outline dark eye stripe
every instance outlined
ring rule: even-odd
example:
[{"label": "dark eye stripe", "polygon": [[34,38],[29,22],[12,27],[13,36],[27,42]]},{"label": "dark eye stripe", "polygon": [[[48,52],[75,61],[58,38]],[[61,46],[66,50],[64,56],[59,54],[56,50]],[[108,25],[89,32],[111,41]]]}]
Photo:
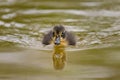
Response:
[{"label": "dark eye stripe", "polygon": [[62,32],[61,37],[65,38],[66,34],[65,36],[65,32]]},{"label": "dark eye stripe", "polygon": [[53,32],[53,38],[55,36],[55,32]]}]

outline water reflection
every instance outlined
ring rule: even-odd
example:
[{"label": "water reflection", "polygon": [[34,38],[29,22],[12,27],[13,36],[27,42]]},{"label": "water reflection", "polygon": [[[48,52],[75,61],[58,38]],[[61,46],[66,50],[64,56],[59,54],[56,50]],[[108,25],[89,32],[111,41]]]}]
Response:
[{"label": "water reflection", "polygon": [[53,59],[53,65],[56,70],[60,70],[64,68],[66,59],[66,53],[64,48],[60,48],[56,47],[54,48]]}]

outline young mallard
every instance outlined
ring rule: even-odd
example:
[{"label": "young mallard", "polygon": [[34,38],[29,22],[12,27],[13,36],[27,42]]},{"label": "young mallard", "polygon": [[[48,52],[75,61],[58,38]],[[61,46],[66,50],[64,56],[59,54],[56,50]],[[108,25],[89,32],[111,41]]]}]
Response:
[{"label": "young mallard", "polygon": [[65,30],[65,28],[61,25],[57,25],[59,26],[55,26],[53,29],[53,30],[50,31],[46,34],[45,34],[43,39],[42,42],[44,45],[48,45],[53,43],[54,45],[53,60],[54,65],[55,69],[63,69],[66,59],[65,48],[67,45],[74,45],[72,46],[76,45],[76,41],[74,35],[71,33]]}]

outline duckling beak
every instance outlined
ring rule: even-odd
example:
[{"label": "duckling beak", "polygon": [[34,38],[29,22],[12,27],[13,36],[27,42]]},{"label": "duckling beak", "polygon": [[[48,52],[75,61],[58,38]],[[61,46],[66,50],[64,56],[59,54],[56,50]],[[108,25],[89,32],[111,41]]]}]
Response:
[{"label": "duckling beak", "polygon": [[60,43],[60,37],[58,37],[60,36],[56,37],[54,44],[55,42],[55,45],[59,45]]}]

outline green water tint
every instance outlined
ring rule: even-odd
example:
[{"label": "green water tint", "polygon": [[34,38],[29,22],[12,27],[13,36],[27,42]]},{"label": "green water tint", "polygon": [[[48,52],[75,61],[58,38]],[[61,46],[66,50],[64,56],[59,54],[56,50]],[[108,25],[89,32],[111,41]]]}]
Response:
[{"label": "green water tint", "polygon": [[[120,36],[120,8],[119,4],[120,0],[82,0],[76,0],[72,1],[64,0],[59,1],[55,0],[51,1],[52,0],[1,0],[0,3],[0,79],[15,80],[38,80],[42,79],[47,80],[60,80],[58,79],[67,80],[120,80],[119,74],[120,74]],[[52,29],[54,25],[58,25],[56,24],[61,24],[65,26],[66,30],[73,32],[76,35],[77,43],[76,47],[67,46],[66,50],[66,54],[67,62],[65,63],[65,67],[61,70],[55,70],[53,66],[52,57],[53,50],[52,45],[44,47],[41,43],[42,37],[43,39],[43,34]]]}]

